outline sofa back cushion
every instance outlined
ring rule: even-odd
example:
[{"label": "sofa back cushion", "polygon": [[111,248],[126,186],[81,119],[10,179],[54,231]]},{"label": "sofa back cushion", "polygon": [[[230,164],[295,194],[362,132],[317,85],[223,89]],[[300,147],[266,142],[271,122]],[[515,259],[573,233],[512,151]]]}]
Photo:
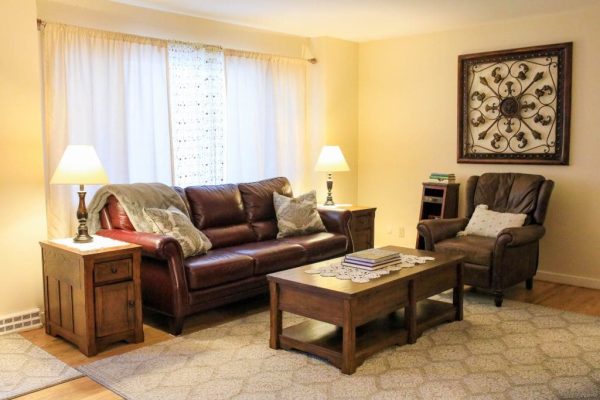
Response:
[{"label": "sofa back cushion", "polygon": [[193,224],[209,238],[214,248],[224,247],[256,241],[256,237],[246,218],[240,192],[236,184],[193,186],[185,188],[185,192],[190,209],[190,214]]},{"label": "sofa back cushion", "polygon": [[274,208],[273,197],[273,192],[289,197],[293,197],[291,185],[286,177],[278,177],[256,182],[239,184],[238,187],[241,194],[245,212],[248,221],[251,225],[259,241],[275,239],[278,233],[277,222]]}]

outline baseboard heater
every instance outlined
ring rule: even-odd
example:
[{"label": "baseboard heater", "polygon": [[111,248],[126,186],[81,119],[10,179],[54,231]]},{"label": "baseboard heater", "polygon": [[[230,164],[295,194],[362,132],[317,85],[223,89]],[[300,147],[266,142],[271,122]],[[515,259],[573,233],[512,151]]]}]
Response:
[{"label": "baseboard heater", "polygon": [[42,326],[42,314],[39,308],[8,315],[0,316],[0,335],[10,333],[38,328]]}]

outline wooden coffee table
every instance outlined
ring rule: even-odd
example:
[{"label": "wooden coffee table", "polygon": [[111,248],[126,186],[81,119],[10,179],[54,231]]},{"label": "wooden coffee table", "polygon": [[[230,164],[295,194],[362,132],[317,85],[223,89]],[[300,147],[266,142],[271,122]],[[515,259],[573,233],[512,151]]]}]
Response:
[{"label": "wooden coffee table", "polygon": [[[443,322],[463,319],[463,256],[446,254],[389,246],[385,249],[396,250],[404,254],[435,257],[434,261],[392,273],[366,283],[356,283],[346,280],[305,273],[306,269],[312,269],[337,261],[331,260],[278,272],[267,275],[270,291],[270,348],[295,349],[313,354],[326,359],[346,374],[351,374],[372,354],[393,344],[415,343],[424,330]],[[309,320],[282,330],[282,311],[310,318]],[[440,302],[426,298],[453,288],[453,303]]]}]

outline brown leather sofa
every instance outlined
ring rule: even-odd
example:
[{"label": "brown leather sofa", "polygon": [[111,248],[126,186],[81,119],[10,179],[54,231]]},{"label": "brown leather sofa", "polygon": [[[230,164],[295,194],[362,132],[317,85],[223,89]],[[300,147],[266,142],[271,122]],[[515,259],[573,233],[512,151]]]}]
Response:
[{"label": "brown leather sofa", "polygon": [[[495,296],[495,305],[501,307],[503,300],[503,290],[525,280],[527,289],[532,289],[533,279],[538,267],[539,242],[545,233],[544,222],[554,182],[538,175],[515,173],[487,173],[480,176],[473,176],[468,179],[466,187],[467,218],[457,218],[420,221],[417,227],[419,233],[424,239],[426,250],[465,254],[466,258],[464,264],[464,282],[469,285],[492,290]],[[525,226],[503,229],[495,238],[471,235],[457,237],[457,233],[465,228],[477,205],[485,204],[492,210],[500,212],[519,213],[527,214]]]},{"label": "brown leather sofa", "polygon": [[184,258],[179,243],[171,237],[152,233],[136,232],[122,207],[114,196],[110,196],[100,215],[102,229],[96,234],[141,245],[143,250],[141,270],[143,304],[144,308],[153,310],[169,317],[171,332],[177,335],[181,333],[185,316],[266,292],[268,288],[265,274],[343,255],[352,247],[349,230],[350,212],[332,209],[318,209],[327,231],[306,235],[276,239],[278,231],[272,196],[275,191],[283,195],[292,196],[291,186],[286,178],[280,177],[252,183],[197,186],[176,189],[182,197],[188,208],[192,222],[212,241],[212,248],[207,254]]}]

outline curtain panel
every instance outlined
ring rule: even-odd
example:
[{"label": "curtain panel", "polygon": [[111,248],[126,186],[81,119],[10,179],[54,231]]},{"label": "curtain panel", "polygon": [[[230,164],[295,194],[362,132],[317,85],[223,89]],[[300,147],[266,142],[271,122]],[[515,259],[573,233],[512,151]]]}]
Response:
[{"label": "curtain panel", "polygon": [[[170,150],[167,79],[167,42],[122,34],[106,32],[48,23],[42,33],[45,126],[44,133],[45,159],[48,182],[68,144],[89,144],[95,147],[111,183],[144,182],[172,183]],[[63,237],[72,235],[76,225],[75,211],[77,199],[76,188],[58,185],[47,185],[47,212],[50,237]],[[88,202],[93,192],[93,186],[88,189]]]},{"label": "curtain panel", "polygon": [[297,186],[304,187],[309,172],[307,156],[307,123],[306,118],[307,64],[304,60],[230,50],[225,51],[225,63],[227,102],[226,156],[225,169],[226,180],[232,182],[251,181],[276,176],[286,176]]}]

